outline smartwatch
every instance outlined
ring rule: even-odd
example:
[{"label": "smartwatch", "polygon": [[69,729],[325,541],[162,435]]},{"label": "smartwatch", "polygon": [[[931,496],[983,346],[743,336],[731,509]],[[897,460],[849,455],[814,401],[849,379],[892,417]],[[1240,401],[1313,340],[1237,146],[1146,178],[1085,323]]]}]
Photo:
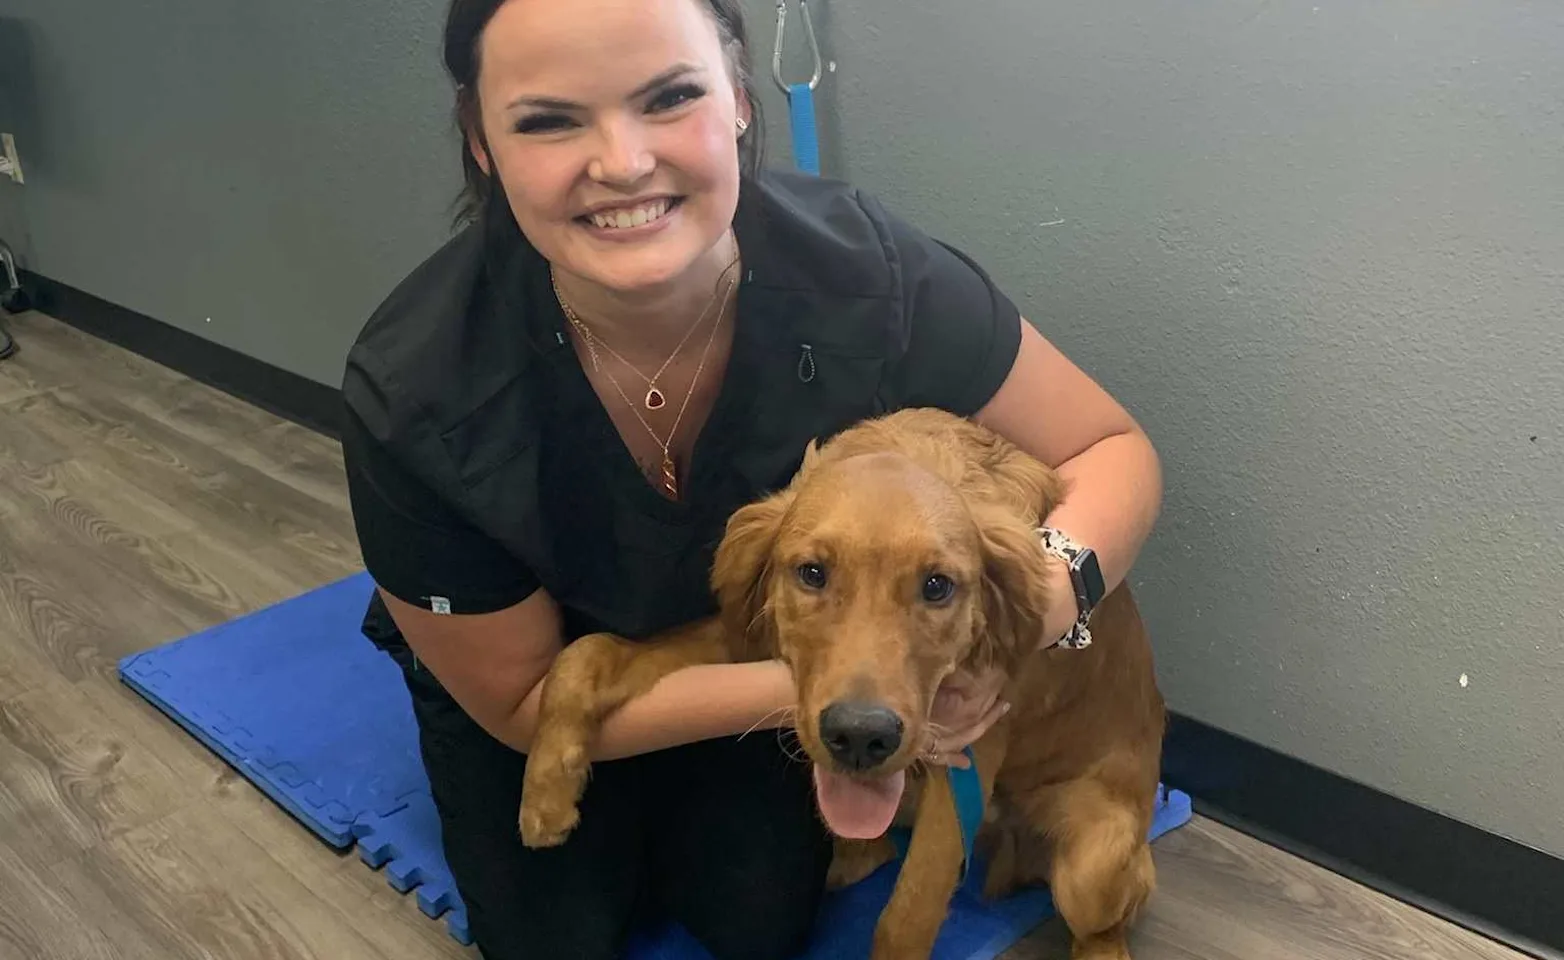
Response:
[{"label": "smartwatch", "polygon": [[1064,561],[1068,569],[1076,602],[1077,617],[1068,634],[1050,646],[1068,649],[1082,649],[1090,645],[1092,640],[1089,623],[1092,614],[1105,595],[1104,581],[1096,554],[1093,550],[1077,543],[1057,528],[1039,527],[1038,531],[1044,551]]}]

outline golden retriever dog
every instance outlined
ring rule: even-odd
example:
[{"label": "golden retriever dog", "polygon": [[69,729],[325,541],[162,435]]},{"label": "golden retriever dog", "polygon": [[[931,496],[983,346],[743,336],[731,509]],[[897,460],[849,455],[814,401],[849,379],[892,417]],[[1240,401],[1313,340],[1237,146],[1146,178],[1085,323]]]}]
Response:
[{"label": "golden retriever dog", "polygon": [[1127,585],[1107,595],[1090,621],[1094,643],[1083,649],[1042,648],[1045,611],[1074,597],[1048,595],[1047,559],[1036,530],[1065,492],[1058,474],[1001,437],[953,414],[918,408],[865,421],[810,449],[789,487],[735,511],[717,551],[711,577],[719,615],[640,642],[595,633],[566,646],[546,677],[536,737],[525,773],[519,828],[525,844],[560,844],[575,825],[596,730],[611,711],[686,664],[779,658],[790,666],[797,689],[796,735],[814,770],[818,811],[837,838],[831,883],[852,884],[895,856],[886,831],[897,824],[912,831],[892,896],[877,922],[874,960],[925,960],[930,954],[960,878],[965,848],[946,768],[923,762],[936,734],[927,719],[939,684],[958,669],[999,667],[1007,678],[1004,698],[1014,706],[972,747],[985,798],[985,820],[977,841],[987,863],[984,895],[999,898],[1024,885],[1046,883],[1072,936],[1072,956],[1081,960],[1129,960],[1125,930],[1154,888],[1155,872],[1148,842],[1157,790],[1165,716],[1146,632]]}]

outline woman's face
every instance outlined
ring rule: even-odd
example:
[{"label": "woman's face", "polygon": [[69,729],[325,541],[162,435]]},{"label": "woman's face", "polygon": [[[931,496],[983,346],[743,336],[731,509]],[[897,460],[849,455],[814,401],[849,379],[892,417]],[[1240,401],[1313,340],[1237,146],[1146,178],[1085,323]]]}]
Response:
[{"label": "woman's face", "polygon": [[739,192],[738,119],[749,120],[714,18],[700,0],[510,0],[495,13],[480,41],[478,92],[489,157],[474,139],[470,144],[481,165],[501,181],[517,223],[537,249],[558,268],[624,293],[675,281],[723,238],[731,224]]}]

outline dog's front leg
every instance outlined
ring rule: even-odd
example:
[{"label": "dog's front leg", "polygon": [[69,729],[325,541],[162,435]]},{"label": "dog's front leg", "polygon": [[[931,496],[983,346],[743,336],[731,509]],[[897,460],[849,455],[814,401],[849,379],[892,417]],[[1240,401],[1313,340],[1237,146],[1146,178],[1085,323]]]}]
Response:
[{"label": "dog's front leg", "polygon": [[951,789],[942,768],[936,767],[923,792],[908,848],[894,891],[876,926],[871,960],[928,960],[958,883],[963,849],[962,839]]},{"label": "dog's front leg", "polygon": [[578,804],[587,784],[591,751],[606,717],[626,702],[649,691],[662,678],[679,669],[698,664],[723,662],[729,657],[721,622],[708,618],[645,642],[633,642],[611,634],[591,634],[574,641],[558,654],[545,677],[536,728],[524,772],[519,828],[525,846],[544,847],[562,844],[579,821]]},{"label": "dog's front leg", "polygon": [[[893,894],[877,923],[871,960],[926,960],[930,956],[960,879],[964,847],[954,796],[944,767],[934,767],[927,781],[916,814],[908,849]],[[996,773],[1004,759],[1008,722],[1001,721],[973,747],[985,805],[992,800]]]}]

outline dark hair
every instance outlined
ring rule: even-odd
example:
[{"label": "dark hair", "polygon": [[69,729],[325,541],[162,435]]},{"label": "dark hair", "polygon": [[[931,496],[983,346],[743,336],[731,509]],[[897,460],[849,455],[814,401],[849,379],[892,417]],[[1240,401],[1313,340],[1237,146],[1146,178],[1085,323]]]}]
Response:
[{"label": "dark hair", "polygon": [[[456,125],[461,138],[461,160],[465,184],[457,200],[457,220],[474,219],[490,200],[491,182],[470,151],[467,137],[469,130],[481,130],[476,89],[480,67],[479,46],[483,32],[505,0],[451,0],[444,31],[443,60],[456,89]],[[750,108],[751,123],[738,142],[741,175],[754,177],[763,161],[763,127],[758,96],[755,89],[748,40],[740,0],[692,0],[705,6],[715,21],[724,46],[729,52],[730,67],[735,73]]]}]

